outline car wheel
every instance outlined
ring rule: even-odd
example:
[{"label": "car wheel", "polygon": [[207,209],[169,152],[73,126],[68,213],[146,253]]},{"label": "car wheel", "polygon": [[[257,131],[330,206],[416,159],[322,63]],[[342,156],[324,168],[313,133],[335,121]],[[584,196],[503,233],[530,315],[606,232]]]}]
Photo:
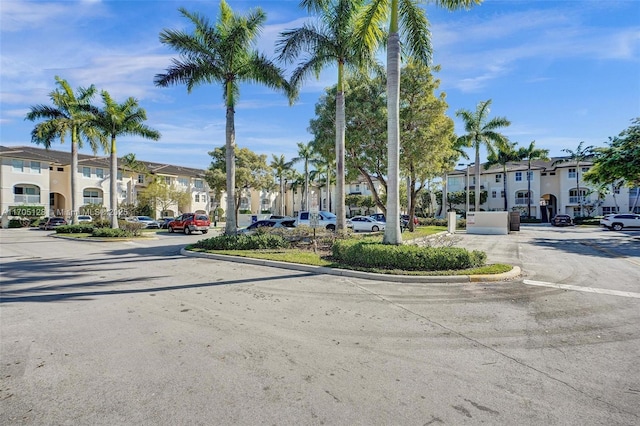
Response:
[{"label": "car wheel", "polygon": [[335,225],[331,224],[329,225],[327,225],[326,229],[331,231],[335,231]]},{"label": "car wheel", "polygon": [[612,229],[616,231],[621,231],[623,229],[623,225],[619,223],[616,223],[612,225]]},{"label": "car wheel", "polygon": [[376,232],[379,231],[379,227],[374,225],[372,228],[372,232]]},{"label": "car wheel", "polygon": [[204,230],[203,229],[202,234],[207,234],[208,230]]},{"label": "car wheel", "polygon": [[173,233],[174,232],[174,228],[169,226],[168,229],[167,227],[169,233]]},{"label": "car wheel", "polygon": [[184,229],[183,230],[184,234],[189,235],[191,234],[191,232],[188,226],[185,225]]}]

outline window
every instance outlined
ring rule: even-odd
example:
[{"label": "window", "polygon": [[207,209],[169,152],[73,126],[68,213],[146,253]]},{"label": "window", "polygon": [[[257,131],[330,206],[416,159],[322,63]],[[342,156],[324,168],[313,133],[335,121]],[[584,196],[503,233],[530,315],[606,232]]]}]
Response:
[{"label": "window", "polygon": [[568,178],[576,178],[576,169],[574,168],[569,168],[568,171]]},{"label": "window", "polygon": [[91,168],[89,167],[82,167],[82,171],[83,177],[90,178],[91,176]]},{"label": "window", "polygon": [[355,186],[355,191],[358,192],[360,191],[360,186],[361,185],[357,184]]},{"label": "window", "polygon": [[40,174],[41,172],[41,163],[37,161],[31,161],[30,164],[30,169],[31,173],[36,174]]},{"label": "window", "polygon": [[547,176],[547,174],[548,173],[545,172],[541,173],[541,176]]},{"label": "window", "polygon": [[195,194],[195,202],[199,202],[200,200],[200,196],[199,194]]},{"label": "window", "polygon": [[583,202],[587,194],[587,190],[583,188],[582,188],[578,190],[572,188],[569,192],[569,203],[574,204],[578,204],[581,202]]},{"label": "window", "polygon": [[64,172],[64,168],[62,167],[57,167],[57,171],[60,172]]},{"label": "window", "polygon": [[604,207],[603,205],[602,210],[603,215],[609,214],[613,214],[618,212],[620,210],[615,207],[605,206]]},{"label": "window", "polygon": [[503,189],[501,192],[500,198],[504,198],[505,197],[505,193]]},{"label": "window", "polygon": [[119,170],[117,173],[117,180],[122,181],[123,177],[123,175],[122,171]]},{"label": "window", "polygon": [[137,179],[138,183],[143,184],[145,182],[144,175],[145,174],[138,174],[138,178]]},{"label": "window", "polygon": [[13,172],[24,172],[24,161],[22,160],[13,159],[12,162]]},{"label": "window", "polygon": [[533,181],[533,172],[527,172],[527,180],[529,181]]},{"label": "window", "polygon": [[529,197],[527,196],[528,192],[526,191],[519,191],[517,192],[516,193],[516,205],[528,205],[529,203]]},{"label": "window", "polygon": [[582,167],[581,170],[584,174],[585,173],[589,171],[589,167]]},{"label": "window", "polygon": [[204,188],[204,184],[202,179],[195,179],[194,183],[194,187],[197,188],[201,189]]},{"label": "window", "polygon": [[614,188],[614,193],[616,194],[620,194],[620,188],[619,186]]},{"label": "window", "polygon": [[492,192],[492,198],[497,198],[497,192],[498,191],[494,190]]},{"label": "window", "polygon": [[202,194],[201,197],[202,202],[206,202],[207,200],[207,196],[206,194]]},{"label": "window", "polygon": [[96,177],[100,178],[104,178],[104,169],[100,168],[96,168]]},{"label": "window", "polygon": [[522,172],[516,172],[515,175],[515,181],[522,181]]},{"label": "window", "polygon": [[83,190],[83,202],[85,205],[90,204],[103,204],[102,191],[97,189],[87,189]]},{"label": "window", "polygon": [[246,197],[241,198],[240,209],[246,210],[250,208],[249,199]]},{"label": "window", "polygon": [[168,176],[166,176],[164,177],[166,185],[171,185],[172,183],[172,178]]},{"label": "window", "polygon": [[19,203],[25,204],[30,203],[40,203],[40,188],[36,186],[32,185],[17,185],[13,187],[14,197],[14,202]]},{"label": "window", "polygon": [[557,174],[554,172],[550,172],[549,174],[550,176],[554,176]]},{"label": "window", "polygon": [[472,185],[476,186],[474,185],[476,185],[476,180],[475,176],[473,177],[472,178]]},{"label": "window", "polygon": [[495,177],[495,181],[496,183],[500,183],[502,180],[502,174],[496,174]]},{"label": "window", "polygon": [[178,178],[178,183],[183,186],[185,186],[185,187],[189,185],[189,179],[187,178]]}]

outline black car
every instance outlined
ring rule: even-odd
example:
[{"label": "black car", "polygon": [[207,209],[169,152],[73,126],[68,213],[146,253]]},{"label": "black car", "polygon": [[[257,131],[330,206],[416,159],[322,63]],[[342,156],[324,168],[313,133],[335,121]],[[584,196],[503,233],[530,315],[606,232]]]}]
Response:
[{"label": "black car", "polygon": [[571,216],[563,214],[559,214],[554,216],[551,220],[551,225],[554,226],[570,226],[574,225]]},{"label": "black car", "polygon": [[159,225],[161,229],[168,229],[168,224],[176,219],[173,217],[163,217],[158,220]]},{"label": "black car", "polygon": [[67,223],[65,219],[61,217],[52,217],[47,220],[47,221],[44,226],[44,230],[52,230],[59,226],[66,225],[67,225]]}]

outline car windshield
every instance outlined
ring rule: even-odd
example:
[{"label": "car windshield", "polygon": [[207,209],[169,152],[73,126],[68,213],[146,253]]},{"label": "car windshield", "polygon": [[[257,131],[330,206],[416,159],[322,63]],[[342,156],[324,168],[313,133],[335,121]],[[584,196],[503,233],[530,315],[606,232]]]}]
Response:
[{"label": "car windshield", "polygon": [[334,214],[330,212],[323,212],[323,216],[327,219],[331,220],[332,219],[336,218],[338,217]]},{"label": "car windshield", "polygon": [[150,217],[146,216],[139,216],[136,218],[140,221],[152,221],[154,220]]}]

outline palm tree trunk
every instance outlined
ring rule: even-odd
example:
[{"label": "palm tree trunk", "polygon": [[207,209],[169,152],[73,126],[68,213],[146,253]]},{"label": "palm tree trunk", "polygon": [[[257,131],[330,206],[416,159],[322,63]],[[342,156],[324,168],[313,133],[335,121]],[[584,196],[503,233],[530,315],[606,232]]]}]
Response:
[{"label": "palm tree trunk", "polygon": [[[345,169],[344,165],[345,153],[345,107],[344,92],[341,86],[337,93],[336,100],[336,138],[335,142],[336,148],[336,214],[337,218],[336,223],[336,230],[341,231],[346,230],[345,199]],[[339,74],[342,75],[342,64],[339,64]],[[339,76],[339,84],[342,85],[342,78]]]},{"label": "palm tree trunk", "polygon": [[232,105],[227,105],[226,118],[226,145],[225,150],[226,172],[226,182],[227,202],[225,230],[225,235],[235,235],[237,231],[235,196],[235,139],[234,116],[234,109]]},{"label": "palm tree trunk", "polygon": [[75,127],[72,130],[71,155],[71,189],[71,210],[70,219],[72,224],[77,224],[78,204],[76,191],[77,189],[78,158],[78,153],[77,130]]},{"label": "palm tree trunk", "polygon": [[118,208],[117,197],[117,161],[116,142],[116,138],[113,134],[111,137],[110,160],[110,213],[111,229],[118,229],[118,216],[117,212]]},{"label": "palm tree trunk", "polygon": [[[386,226],[383,243],[397,245],[402,244],[400,225],[399,190],[399,162],[400,140],[399,117],[399,92],[400,70],[400,42],[397,30],[390,33],[387,46],[387,85],[388,133],[388,185]],[[392,20],[392,31],[393,29],[393,18]]]},{"label": "palm tree trunk", "polygon": [[[476,148],[475,157],[475,183],[474,187],[475,203],[475,210],[477,213],[480,209],[480,141],[476,141],[475,148]],[[505,196],[506,198],[506,193]]]}]

